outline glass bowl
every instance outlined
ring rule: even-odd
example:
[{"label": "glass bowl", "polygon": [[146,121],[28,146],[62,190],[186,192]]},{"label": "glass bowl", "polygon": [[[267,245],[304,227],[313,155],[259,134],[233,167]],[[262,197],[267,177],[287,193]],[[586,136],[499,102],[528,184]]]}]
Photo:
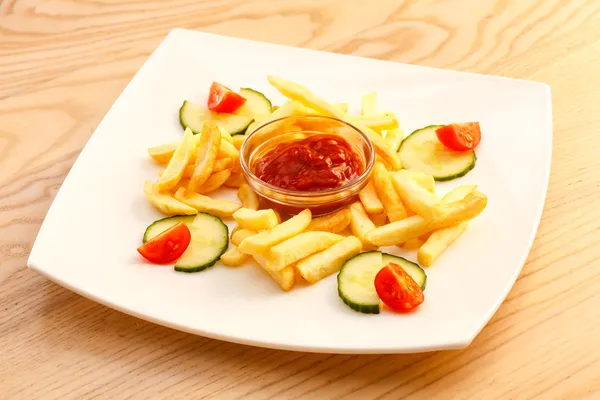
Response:
[{"label": "glass bowl", "polygon": [[[374,149],[365,134],[355,127],[339,119],[321,116],[291,116],[275,120],[262,126],[247,136],[240,150],[240,162],[245,178],[249,185],[268,205],[285,214],[293,215],[307,208],[316,216],[332,213],[356,201],[358,194],[367,184],[375,159]],[[362,174],[339,187],[317,191],[301,191],[285,189],[270,184],[258,178],[255,174],[256,163],[271,150],[281,143],[297,141],[311,136],[325,134],[341,137],[346,140],[353,150],[360,158],[364,166]]]}]

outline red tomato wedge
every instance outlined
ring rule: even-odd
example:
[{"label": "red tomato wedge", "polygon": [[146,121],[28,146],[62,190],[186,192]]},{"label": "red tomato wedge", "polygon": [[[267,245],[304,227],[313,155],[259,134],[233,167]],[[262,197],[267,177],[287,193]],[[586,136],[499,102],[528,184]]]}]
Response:
[{"label": "red tomato wedge", "polygon": [[246,101],[245,98],[226,87],[214,81],[211,86],[208,101],[208,109],[215,112],[224,113],[233,113],[239,109]]},{"label": "red tomato wedge", "polygon": [[466,151],[474,149],[479,143],[481,139],[481,132],[479,122],[471,122],[467,123],[456,123],[444,126],[435,130],[438,138],[442,144],[451,149],[457,151]]},{"label": "red tomato wedge", "polygon": [[385,305],[394,310],[401,311],[407,311],[413,309],[424,302],[424,294],[419,286],[409,274],[405,272],[403,268],[394,263],[389,263],[379,271],[375,278],[375,288],[379,297]]},{"label": "red tomato wedge", "polygon": [[191,240],[191,234],[189,228],[182,222],[180,222],[145,243],[137,249],[140,254],[149,261],[156,264],[164,264],[172,262],[178,259],[186,250]]}]

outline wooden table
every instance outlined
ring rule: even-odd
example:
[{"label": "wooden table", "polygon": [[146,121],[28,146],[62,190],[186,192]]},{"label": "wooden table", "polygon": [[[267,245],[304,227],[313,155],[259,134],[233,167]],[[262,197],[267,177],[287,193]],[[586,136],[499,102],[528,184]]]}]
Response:
[{"label": "wooden table", "polygon": [[[600,399],[600,205],[600,80],[600,0],[371,0],[303,1],[197,0],[0,0],[0,393],[2,399],[170,398],[220,399],[315,398],[532,399]],[[71,165],[113,101],[161,39],[174,27],[184,27],[222,34],[404,62],[542,81],[552,86],[554,115],[554,153],[548,198],[537,238],[520,278],[490,323],[466,350],[409,355],[377,356],[318,355],[253,348],[197,337],[139,320],[82,298],[25,268],[26,260],[42,220]]]}]

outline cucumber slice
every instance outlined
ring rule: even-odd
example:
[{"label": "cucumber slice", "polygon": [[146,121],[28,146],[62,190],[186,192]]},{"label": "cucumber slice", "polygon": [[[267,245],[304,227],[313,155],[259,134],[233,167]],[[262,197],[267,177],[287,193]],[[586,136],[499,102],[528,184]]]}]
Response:
[{"label": "cucumber slice", "polygon": [[376,291],[374,283],[375,276],[383,266],[383,262],[382,253],[378,251],[372,251],[359,254],[347,260],[343,265],[337,277],[338,283],[338,293],[343,302],[352,309],[361,313],[374,314],[379,314],[380,310],[380,300]]},{"label": "cucumber slice", "polygon": [[421,290],[424,290],[426,286],[427,277],[424,270],[417,264],[409,261],[401,257],[385,253],[383,253],[382,256],[384,266],[391,262],[396,264],[403,268],[415,281],[421,288]]},{"label": "cucumber slice", "polygon": [[160,234],[176,224],[180,222],[184,222],[189,228],[193,221],[196,216],[194,215],[179,215],[177,216],[167,217],[156,221],[149,225],[145,231],[143,238],[143,243],[144,243]]},{"label": "cucumber slice", "polygon": [[240,88],[239,94],[245,98],[246,102],[235,114],[249,117],[255,119],[270,115],[272,112],[272,102],[263,94],[253,89],[247,88]]},{"label": "cucumber slice", "polygon": [[401,145],[398,154],[401,160],[403,167],[407,169],[414,169],[432,175],[436,181],[448,181],[465,175],[474,168],[476,161],[476,156],[474,151],[458,152],[453,151],[445,147],[438,139],[435,130],[442,125],[432,125],[415,131],[404,140]]},{"label": "cucumber slice", "polygon": [[188,127],[192,130],[194,134],[199,134],[202,130],[203,123],[207,121],[214,121],[220,127],[226,130],[232,135],[243,134],[254,118],[246,116],[234,114],[220,113],[213,112],[199,105],[190,102],[186,100],[181,107],[179,113],[180,124],[185,128]]},{"label": "cucumber slice", "polygon": [[191,235],[191,242],[186,250],[176,263],[174,267],[176,271],[185,272],[197,272],[202,271],[214,265],[228,248],[228,239],[229,235],[228,228],[220,218],[207,213],[198,213],[189,226]]}]

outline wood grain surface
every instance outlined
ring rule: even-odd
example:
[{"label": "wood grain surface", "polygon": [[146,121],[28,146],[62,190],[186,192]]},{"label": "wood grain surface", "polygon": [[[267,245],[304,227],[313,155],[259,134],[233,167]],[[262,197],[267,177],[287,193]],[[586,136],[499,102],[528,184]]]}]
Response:
[{"label": "wood grain surface", "polygon": [[[600,399],[600,208],[597,200],[600,193],[600,89],[600,0],[278,0],[0,0],[0,399],[126,399],[130,398],[259,399],[368,399]],[[269,350],[238,345],[193,336],[140,320],[82,298],[27,269],[25,263],[41,223],[69,168],[111,104],[162,38],[177,27],[410,63],[548,82],[553,91],[554,149],[549,192],[538,235],[522,274],[503,305],[470,347],[464,350],[410,355],[376,356],[320,355]]]}]

